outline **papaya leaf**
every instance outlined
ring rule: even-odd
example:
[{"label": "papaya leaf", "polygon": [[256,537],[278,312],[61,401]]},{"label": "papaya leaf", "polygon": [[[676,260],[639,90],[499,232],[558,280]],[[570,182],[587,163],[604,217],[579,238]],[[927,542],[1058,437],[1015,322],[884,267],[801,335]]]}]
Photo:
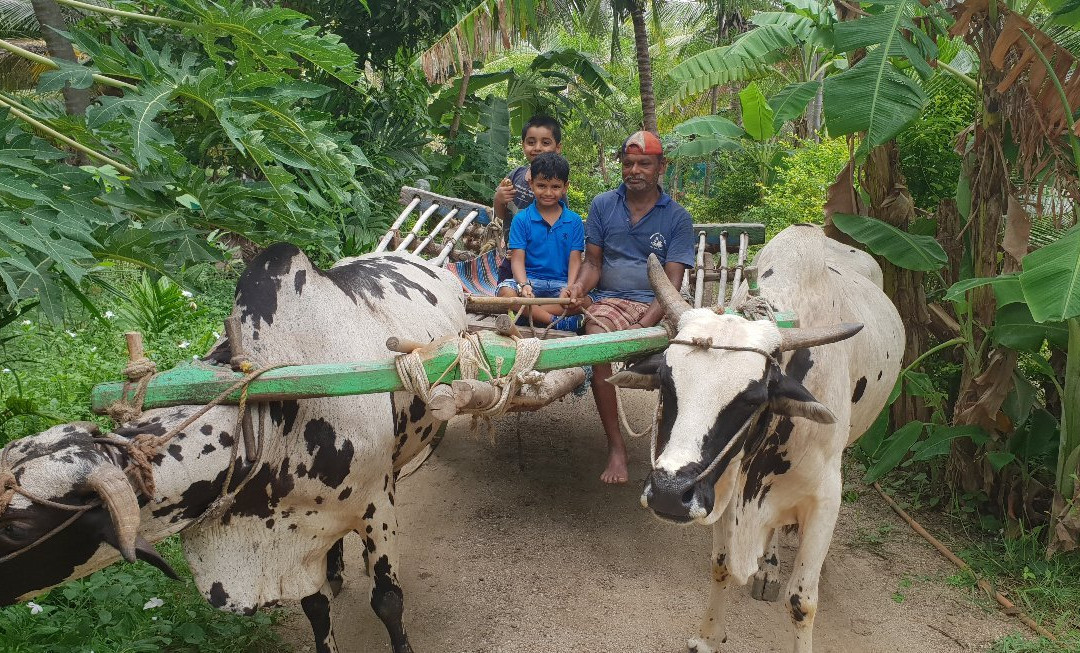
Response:
[{"label": "papaya leaf", "polygon": [[38,92],[45,93],[61,91],[66,86],[77,89],[89,88],[93,83],[93,76],[97,71],[92,68],[61,59],[52,59],[53,63],[57,66],[57,70],[52,70],[42,73],[38,86]]},{"label": "papaya leaf", "polygon": [[834,224],[842,231],[869,248],[873,253],[884,257],[898,267],[918,271],[932,271],[940,269],[947,263],[947,256],[942,248],[933,237],[913,235],[874,218],[838,213],[833,216]]}]

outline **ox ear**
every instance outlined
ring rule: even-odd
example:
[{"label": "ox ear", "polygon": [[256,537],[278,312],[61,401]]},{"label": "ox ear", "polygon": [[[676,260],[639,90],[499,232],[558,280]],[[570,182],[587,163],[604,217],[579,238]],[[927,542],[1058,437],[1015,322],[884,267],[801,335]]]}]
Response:
[{"label": "ox ear", "polygon": [[657,390],[660,386],[658,372],[660,365],[663,361],[663,353],[658,353],[631,364],[624,370],[615,374],[608,378],[607,382],[617,387],[633,389]]},{"label": "ox ear", "polygon": [[837,421],[832,411],[822,404],[797,380],[787,375],[782,375],[770,394],[770,408],[775,413],[795,417],[802,417],[821,424],[833,424]]}]

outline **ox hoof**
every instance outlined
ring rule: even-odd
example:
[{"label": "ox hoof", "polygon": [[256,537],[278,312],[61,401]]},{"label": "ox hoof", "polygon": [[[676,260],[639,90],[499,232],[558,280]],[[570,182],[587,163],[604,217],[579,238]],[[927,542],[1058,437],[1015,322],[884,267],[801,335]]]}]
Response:
[{"label": "ox hoof", "polygon": [[762,601],[773,602],[778,601],[780,590],[780,582],[763,578],[755,578],[751,590],[751,595],[754,599]]},{"label": "ox hoof", "polygon": [[718,649],[713,646],[700,637],[695,637],[688,640],[687,646],[689,653],[720,653]]}]

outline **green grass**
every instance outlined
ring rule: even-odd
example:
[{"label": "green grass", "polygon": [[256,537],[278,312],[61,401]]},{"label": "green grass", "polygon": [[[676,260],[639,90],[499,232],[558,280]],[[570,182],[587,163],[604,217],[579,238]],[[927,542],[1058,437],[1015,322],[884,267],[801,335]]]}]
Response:
[{"label": "green grass", "polygon": [[157,570],[143,563],[114,565],[86,578],[68,583],[29,603],[0,610],[0,649],[5,653],[132,653],[166,651],[178,653],[232,653],[286,651],[272,627],[274,613],[261,612],[249,618],[219,611],[209,605],[193,585],[177,537],[158,544],[159,551],[186,580],[182,582],[171,581]]},{"label": "green grass", "polygon": [[[133,299],[121,299],[111,293],[91,289],[101,320],[85,312],[74,312],[63,326],[28,319],[14,322],[0,332],[0,444],[41,431],[55,423],[93,419],[108,428],[109,420],[89,413],[89,395],[93,384],[119,379],[126,360],[123,332],[136,324],[155,325],[144,334],[146,352],[161,371],[206,351],[221,330],[224,317],[231,311],[235,278],[208,270],[191,278],[188,298],[179,288],[167,287],[148,298],[145,285],[137,275],[121,271],[110,272],[109,282]],[[195,587],[176,537],[158,544],[158,548],[184,580],[174,582],[144,563],[114,565],[90,576],[53,589],[32,602],[0,609],[0,653],[27,652],[70,653],[131,653],[149,651],[230,653],[286,650],[271,627],[275,614],[263,612],[249,618],[218,611],[208,604]]]},{"label": "green grass", "polygon": [[[1045,536],[1041,529],[1034,529],[1014,538],[997,535],[988,537],[971,536],[956,553],[970,565],[974,571],[1045,628],[1066,642],[1066,648],[1053,648],[1052,643],[1045,643],[1052,648],[1016,648],[1016,642],[999,641],[1001,651],[1033,651],[1080,650],[1080,553],[1059,553],[1049,560],[1045,558]],[[973,586],[975,580],[965,573],[967,583]]]}]

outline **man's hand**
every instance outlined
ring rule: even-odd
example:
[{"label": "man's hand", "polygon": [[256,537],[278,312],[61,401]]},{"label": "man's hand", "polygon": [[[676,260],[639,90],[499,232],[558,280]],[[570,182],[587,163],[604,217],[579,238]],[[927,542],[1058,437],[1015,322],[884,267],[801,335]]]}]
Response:
[{"label": "man's hand", "polygon": [[581,283],[576,282],[572,282],[565,287],[560,293],[560,298],[568,298],[572,300],[570,305],[573,307],[579,307],[581,299],[586,295]]},{"label": "man's hand", "polygon": [[530,298],[535,297],[535,295],[531,284],[526,284],[522,285],[519,285],[520,293],[520,297]]}]

